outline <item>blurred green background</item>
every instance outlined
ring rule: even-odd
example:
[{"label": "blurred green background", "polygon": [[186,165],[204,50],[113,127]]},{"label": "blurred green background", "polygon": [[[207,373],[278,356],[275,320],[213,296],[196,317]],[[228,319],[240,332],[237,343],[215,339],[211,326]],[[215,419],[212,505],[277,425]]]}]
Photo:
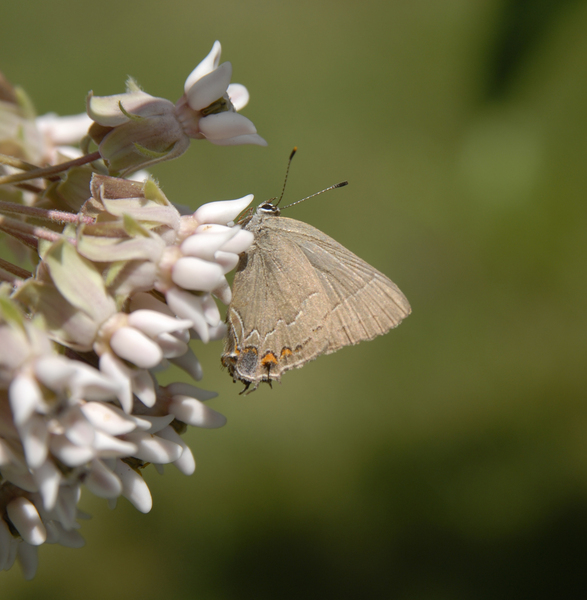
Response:
[{"label": "blurred green background", "polygon": [[587,598],[587,370],[585,366],[587,227],[587,2],[575,0],[262,1],[58,1],[3,3],[0,25],[0,69],[28,91],[40,112],[81,113],[88,89],[101,96],[123,92],[126,75],[133,75],[148,93],[177,100],[187,75],[219,38],[234,69],[233,81],[246,84],[252,97],[243,114],[253,120],[270,147],[219,147],[196,141],[184,157],[152,169],[170,200],[193,206],[254,193],[259,201],[279,194],[288,153],[298,145],[285,201],[292,201],[347,178],[351,185],[293,208],[288,216],[312,223],[390,276],[410,299],[414,314],[391,334],[328,356],[284,376],[283,384],[243,397],[219,364],[221,343],[195,348],[205,367],[203,386],[221,393],[210,405],[228,416],[228,425],[219,431],[190,430],[187,436],[199,466],[188,479],[171,467],[162,478],[151,468],[145,472],[155,503],[150,515],[141,515],[124,499],[114,512],[86,491],[81,506],[94,517],[81,526],[87,545],[81,550],[42,546],[38,574],[30,584],[23,581],[18,568],[0,575],[0,595],[12,599],[199,598],[207,600],[329,598],[436,599]]}]

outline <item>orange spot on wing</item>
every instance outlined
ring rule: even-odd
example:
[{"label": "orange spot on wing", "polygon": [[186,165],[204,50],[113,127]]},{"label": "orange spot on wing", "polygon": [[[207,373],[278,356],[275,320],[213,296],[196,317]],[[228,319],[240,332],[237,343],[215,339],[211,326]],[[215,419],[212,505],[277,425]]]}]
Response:
[{"label": "orange spot on wing", "polygon": [[264,366],[269,366],[272,364],[277,364],[278,362],[277,358],[272,352],[268,352],[263,358],[260,363]]},{"label": "orange spot on wing", "polygon": [[281,357],[284,358],[293,355],[293,353],[291,349],[287,347],[284,347],[281,352]]}]

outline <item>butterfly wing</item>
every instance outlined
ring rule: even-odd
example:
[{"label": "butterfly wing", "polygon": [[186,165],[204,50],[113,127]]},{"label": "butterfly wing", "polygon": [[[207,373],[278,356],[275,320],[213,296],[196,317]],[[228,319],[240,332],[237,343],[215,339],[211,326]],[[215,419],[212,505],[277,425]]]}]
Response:
[{"label": "butterfly wing", "polygon": [[253,245],[241,258],[233,284],[233,298],[227,314],[228,334],[222,361],[234,378],[257,387],[261,381],[279,380],[282,372],[300,367],[321,354],[334,352],[344,346],[371,339],[396,327],[411,311],[408,300],[391,280],[321,231],[301,221],[277,216],[266,216],[252,221],[245,227],[255,234]]},{"label": "butterfly wing", "polygon": [[[299,367],[326,351],[328,346],[327,333],[323,326],[328,314],[328,303],[324,303],[324,294],[321,283],[304,253],[295,243],[287,238],[280,238],[276,246],[272,233],[263,228],[255,232],[256,237],[252,247],[241,257],[233,283],[233,298],[227,313],[228,334],[222,361],[234,378],[256,386],[262,381],[279,380],[282,372]],[[265,220],[273,221],[278,217],[272,217]]]},{"label": "butterfly wing", "polygon": [[397,325],[410,314],[411,310],[408,300],[394,283],[383,274],[340,244],[319,230],[303,222],[283,217],[270,219],[267,225],[274,233],[289,240],[302,252],[312,267],[313,273],[320,283],[322,290],[322,300],[327,307],[323,324],[328,345],[324,353],[332,353],[344,346],[358,343],[386,333]]}]

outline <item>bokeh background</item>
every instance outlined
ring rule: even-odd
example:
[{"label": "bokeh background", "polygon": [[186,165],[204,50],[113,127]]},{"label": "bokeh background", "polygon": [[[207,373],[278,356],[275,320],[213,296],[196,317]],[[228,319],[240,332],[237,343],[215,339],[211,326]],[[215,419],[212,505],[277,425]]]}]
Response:
[{"label": "bokeh background", "polygon": [[188,74],[218,38],[234,68],[233,80],[247,85],[252,99],[243,114],[252,119],[270,147],[217,147],[197,141],[183,158],[152,169],[171,201],[192,205],[254,193],[259,201],[279,194],[288,153],[298,145],[285,201],[293,201],[346,178],[351,185],[295,207],[288,215],[314,224],[390,276],[410,298],[414,314],[391,334],[328,356],[284,376],[283,384],[243,397],[219,364],[221,343],[195,348],[206,369],[202,386],[221,392],[211,405],[229,418],[222,430],[190,431],[187,436],[199,466],[189,479],[170,467],[162,478],[151,468],[145,473],[155,501],[150,515],[140,514],[123,499],[114,511],[86,492],[81,506],[94,517],[82,525],[86,548],[41,547],[39,572],[33,582],[24,582],[18,568],[0,575],[1,598],[58,600],[144,598],[225,600],[242,599],[354,598],[416,600],[587,598],[587,278],[587,2],[576,0],[485,0],[245,1],[59,1],[3,3],[0,24],[0,67],[9,79],[27,89],[39,112],[81,113],[88,89],[101,96],[123,92],[126,75],[133,75],[147,92],[176,101]]}]

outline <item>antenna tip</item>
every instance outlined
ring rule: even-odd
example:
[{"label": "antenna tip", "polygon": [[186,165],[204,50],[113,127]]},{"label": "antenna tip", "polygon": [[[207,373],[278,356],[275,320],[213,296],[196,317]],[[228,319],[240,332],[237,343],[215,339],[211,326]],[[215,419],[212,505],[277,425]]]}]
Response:
[{"label": "antenna tip", "polygon": [[293,157],[296,153],[297,151],[297,147],[294,147],[289,157],[290,162],[291,161]]},{"label": "antenna tip", "polygon": [[348,181],[344,181],[335,185],[334,188],[338,188],[343,187],[347,185],[348,185]]}]

